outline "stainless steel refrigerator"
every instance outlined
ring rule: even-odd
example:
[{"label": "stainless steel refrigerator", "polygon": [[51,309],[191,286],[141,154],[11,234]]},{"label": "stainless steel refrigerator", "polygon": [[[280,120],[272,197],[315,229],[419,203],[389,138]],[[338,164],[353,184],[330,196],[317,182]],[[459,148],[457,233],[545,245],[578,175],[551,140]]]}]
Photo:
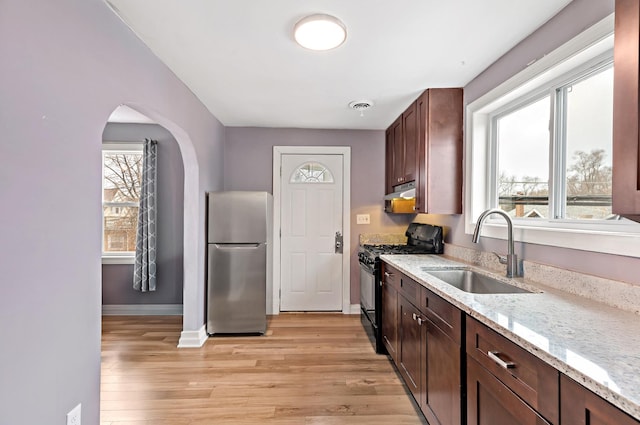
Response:
[{"label": "stainless steel refrigerator", "polygon": [[222,334],[264,333],[266,329],[266,290],[271,278],[272,218],[273,196],[266,192],[236,191],[212,192],[207,194],[208,217],[207,228],[207,334]]}]

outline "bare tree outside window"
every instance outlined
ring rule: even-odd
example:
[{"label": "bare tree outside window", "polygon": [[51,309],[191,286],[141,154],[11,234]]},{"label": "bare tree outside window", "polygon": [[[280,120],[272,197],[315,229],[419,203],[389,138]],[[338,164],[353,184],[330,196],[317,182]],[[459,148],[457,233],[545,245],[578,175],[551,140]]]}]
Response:
[{"label": "bare tree outside window", "polygon": [[567,195],[611,195],[612,175],[612,167],[604,164],[606,155],[604,149],[595,149],[590,152],[576,151],[573,156],[573,161],[568,169],[570,173],[568,176]]},{"label": "bare tree outside window", "polygon": [[114,152],[104,151],[103,158],[103,226],[104,231],[103,240],[103,249],[104,253],[113,252],[134,252],[135,248],[139,200],[142,175],[142,152]]},{"label": "bare tree outside window", "polygon": [[[569,217],[579,216],[581,218],[600,219],[611,218],[612,168],[607,161],[607,156],[604,149],[594,149],[589,152],[575,151],[572,160],[567,169],[567,177],[566,192],[567,196],[566,205]],[[527,176],[519,177],[502,172],[498,178],[500,205],[505,211],[515,210],[515,217],[524,217],[530,210],[537,209],[537,213],[533,217],[543,217],[546,210],[543,206],[548,204],[549,193],[546,181],[539,177]]]}]

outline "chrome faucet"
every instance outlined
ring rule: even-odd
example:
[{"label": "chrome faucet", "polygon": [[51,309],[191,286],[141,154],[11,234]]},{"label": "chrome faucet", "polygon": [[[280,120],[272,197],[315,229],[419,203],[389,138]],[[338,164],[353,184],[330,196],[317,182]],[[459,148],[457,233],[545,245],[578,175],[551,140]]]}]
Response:
[{"label": "chrome faucet", "polygon": [[519,267],[517,255],[514,252],[513,225],[511,217],[504,211],[500,209],[490,209],[481,213],[476,224],[472,239],[472,242],[478,243],[480,235],[481,228],[484,221],[489,215],[496,214],[502,215],[505,219],[507,223],[508,235],[508,253],[506,257],[500,255],[494,252],[494,254],[498,257],[500,264],[506,264],[506,276],[510,278],[523,275],[522,267]]}]

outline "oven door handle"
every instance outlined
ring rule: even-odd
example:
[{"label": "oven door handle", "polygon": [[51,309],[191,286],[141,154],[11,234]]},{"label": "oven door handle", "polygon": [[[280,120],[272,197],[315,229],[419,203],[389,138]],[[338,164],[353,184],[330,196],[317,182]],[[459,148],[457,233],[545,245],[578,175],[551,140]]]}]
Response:
[{"label": "oven door handle", "polygon": [[374,270],[372,269],[367,265],[360,262],[359,263],[359,264],[362,270],[369,274],[373,276],[375,276]]}]

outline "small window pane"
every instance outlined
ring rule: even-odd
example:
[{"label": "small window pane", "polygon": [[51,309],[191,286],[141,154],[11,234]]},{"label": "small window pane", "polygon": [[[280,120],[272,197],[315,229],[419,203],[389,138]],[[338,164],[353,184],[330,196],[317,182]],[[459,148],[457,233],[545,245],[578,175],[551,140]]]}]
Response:
[{"label": "small window pane", "polygon": [[310,162],[302,165],[293,172],[290,179],[290,183],[333,183],[334,179],[331,173],[324,165],[318,163]]},{"label": "small window pane", "polygon": [[566,218],[577,219],[604,219],[612,217],[611,207],[612,171],[612,128],[613,94],[613,68],[610,67],[566,88],[567,151]]},{"label": "small window pane", "polygon": [[511,216],[521,218],[549,218],[549,142],[550,97],[546,96],[519,109],[497,118],[497,142],[498,158],[497,171],[499,207],[508,212]]},{"label": "small window pane", "polygon": [[103,208],[104,248],[104,252],[128,252],[135,251],[136,236],[138,213],[138,207],[119,207],[105,206]]},{"label": "small window pane", "polygon": [[104,160],[103,202],[138,202],[139,197],[142,173],[142,153],[104,153]]},{"label": "small window pane", "polygon": [[103,156],[103,253],[112,253],[135,252],[139,197],[141,187],[143,154],[139,151],[114,151],[104,150]]}]

